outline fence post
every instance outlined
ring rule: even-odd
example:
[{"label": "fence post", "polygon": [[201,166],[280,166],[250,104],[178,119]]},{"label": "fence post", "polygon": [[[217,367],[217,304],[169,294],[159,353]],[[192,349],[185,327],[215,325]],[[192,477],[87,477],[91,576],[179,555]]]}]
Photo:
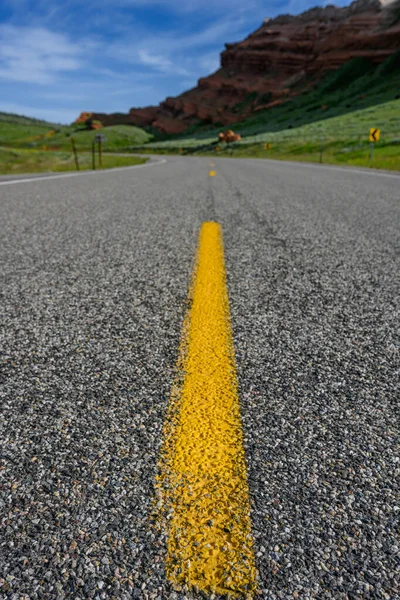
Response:
[{"label": "fence post", "polygon": [[375,143],[373,142],[371,143],[370,158],[370,163],[369,165],[371,169],[372,167],[372,165],[374,153]]},{"label": "fence post", "polygon": [[78,171],[80,170],[78,158],[75,142],[74,138],[71,138],[71,142],[74,155],[75,162],[76,168]]},{"label": "fence post", "polygon": [[93,139],[92,144],[92,169],[94,170],[96,169],[95,160],[95,142]]},{"label": "fence post", "polygon": [[100,135],[98,138],[98,144],[99,162],[99,166],[102,167],[102,139]]}]

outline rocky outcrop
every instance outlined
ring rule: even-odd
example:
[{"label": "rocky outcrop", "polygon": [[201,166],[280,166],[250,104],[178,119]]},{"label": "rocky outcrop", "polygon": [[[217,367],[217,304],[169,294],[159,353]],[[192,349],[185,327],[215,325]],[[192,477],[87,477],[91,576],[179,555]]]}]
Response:
[{"label": "rocky outcrop", "polygon": [[219,142],[224,143],[231,143],[242,140],[241,139],[241,135],[239,134],[235,134],[232,130],[228,130],[228,131],[220,133],[218,138]]},{"label": "rocky outcrop", "polygon": [[301,72],[312,75],[335,69],[352,58],[363,57],[376,62],[382,61],[400,47],[400,27],[385,31],[381,26],[382,6],[378,0],[358,0],[348,7],[338,8],[331,6],[312,9],[296,17],[282,16],[270,21],[266,21],[258,30],[242,42],[228,46],[222,54],[221,66],[229,71],[258,74],[267,74],[274,71],[284,78]]},{"label": "rocky outcrop", "polygon": [[198,121],[225,126],[244,118],[253,112],[282,104],[287,98],[296,93],[293,89],[294,84],[312,77],[314,80],[339,67],[353,58],[362,57],[379,64],[400,48],[400,22],[388,23],[387,16],[391,5],[383,6],[379,0],[357,0],[347,7],[341,8],[330,5],[323,8],[314,8],[298,16],[283,15],[273,19],[265,19],[261,27],[243,41],[235,44],[227,44],[221,56],[221,68],[215,73],[198,81],[197,87],[175,98],[168,98],[157,107],[133,108],[127,115],[119,114],[109,115],[91,114],[92,119],[100,120],[103,124],[128,123],[144,127],[151,126],[166,134],[181,133]]}]

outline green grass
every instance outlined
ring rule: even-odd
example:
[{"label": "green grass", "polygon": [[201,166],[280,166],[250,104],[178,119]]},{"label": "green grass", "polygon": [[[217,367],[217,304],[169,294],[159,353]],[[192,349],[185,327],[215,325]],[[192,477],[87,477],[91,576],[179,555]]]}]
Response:
[{"label": "green grass", "polygon": [[[230,145],[218,144],[217,139],[219,129],[197,132],[192,135],[148,144],[145,150],[163,153],[179,153],[181,148],[184,154],[217,155],[216,146],[220,146],[219,156],[269,158],[319,162],[321,145],[323,149],[322,160],[327,163],[360,166],[370,166],[369,129],[375,127],[381,129],[381,141],[376,145],[372,167],[400,170],[400,99],[394,99],[400,92],[400,50],[377,66],[363,59],[353,59],[334,72],[330,73],[319,83],[278,107],[254,113],[247,119],[232,126],[235,132],[241,133],[243,141]],[[265,143],[271,144],[271,150],[264,150]]]},{"label": "green grass", "polygon": [[[281,143],[290,140],[300,141],[305,139],[311,142],[322,139],[329,140],[336,140],[346,143],[352,143],[358,141],[368,141],[370,127],[377,127],[381,129],[381,135],[384,140],[400,137],[400,100],[393,100],[389,102],[328,119],[320,120],[295,128],[284,128],[277,130],[258,133],[243,137],[241,142],[232,144],[232,148],[244,146],[250,143],[259,142]],[[180,149],[201,151],[218,144],[215,136],[209,136],[200,140],[195,137],[151,143],[146,146],[147,150],[178,150]]]},{"label": "green grass", "polygon": [[0,146],[25,147],[39,147],[48,143],[48,137],[45,136],[54,130],[50,124],[45,125],[41,124],[29,123],[25,124],[21,123],[8,122],[4,120],[0,120]]},{"label": "green grass", "polygon": [[34,125],[39,126],[41,125],[45,127],[50,128],[59,127],[59,125],[42,120],[15,114],[2,112],[0,110],[0,127],[2,123],[12,123],[20,125]]},{"label": "green grass", "polygon": [[[247,157],[319,162],[321,145],[323,149],[323,162],[346,165],[361,166],[370,166],[370,157],[369,129],[377,126],[381,131],[381,141],[376,144],[372,166],[378,168],[400,170],[400,99],[330,119],[317,121],[301,127],[261,133],[245,137],[241,142],[230,144],[218,144],[215,138],[203,139],[200,144],[198,139],[186,139],[150,144],[144,147],[142,151],[166,154],[180,154],[181,147],[184,155],[205,155],[242,158]],[[271,150],[265,150],[265,143],[271,144]],[[217,145],[222,151],[217,152]]]},{"label": "green grass", "polygon": [[142,164],[146,159],[127,156],[111,156],[104,153],[111,152],[117,152],[121,149],[139,144],[145,144],[150,140],[155,139],[153,135],[138,127],[126,125],[120,125],[103,128],[98,131],[87,131],[75,125],[69,126],[56,125],[22,116],[0,113],[0,173],[4,174],[75,170],[75,164],[72,152],[71,138],[73,138],[79,155],[80,169],[90,169],[92,164],[91,153],[92,143],[97,133],[102,133],[107,138],[103,143],[103,166],[105,168]]},{"label": "green grass", "polygon": [[97,133],[105,134],[106,139],[103,145],[106,151],[117,151],[122,148],[132,145],[145,144],[154,139],[153,135],[138,127],[127,125],[118,125],[103,128],[97,131],[87,131],[75,126],[58,126],[28,119],[24,122],[23,116],[8,120],[0,118],[0,146],[6,146],[18,148],[52,149],[54,150],[71,149],[71,136],[80,150],[90,150],[93,139]]},{"label": "green grass", "polygon": [[[33,150],[4,148],[0,148],[0,174],[15,174],[45,172],[59,172],[76,170],[74,158],[72,152],[62,151],[54,152]],[[102,164],[102,168],[110,168],[136,165],[145,163],[147,159],[133,156],[121,156],[109,154],[103,154]],[[92,168],[92,158],[90,153],[83,153],[79,155],[79,164],[81,170],[87,170]],[[98,162],[98,158],[96,155],[96,168],[99,168]]]},{"label": "green grass", "polygon": [[[376,127],[381,128],[381,142],[376,146],[373,166],[381,168],[399,169],[400,109],[400,99],[395,99],[400,92],[400,50],[379,65],[375,65],[364,59],[353,59],[334,72],[329,73],[319,82],[308,80],[293,85],[298,94],[279,106],[255,112],[248,118],[229,127],[242,135],[242,141],[228,146],[222,145],[219,155],[239,157],[251,156],[313,161],[318,160],[320,145],[324,146],[323,161],[336,163],[363,166],[369,165],[369,128]],[[169,136],[127,125],[110,126],[97,131],[85,131],[79,126],[61,126],[19,116],[0,113],[0,146],[16,149],[49,150],[71,157],[71,137],[73,137],[80,153],[89,151],[96,134],[100,132],[107,137],[102,149],[111,152],[154,152],[168,154],[181,152],[185,154],[216,155],[217,139],[222,127],[198,120],[181,136]],[[236,106],[237,110],[244,110],[252,103],[256,105],[269,100],[269,96],[259,96],[254,92]],[[47,164],[48,153],[43,152],[41,161],[43,169]],[[63,168],[65,160],[56,158],[57,168]],[[264,149],[265,141],[273,146],[269,152]],[[22,160],[21,156],[14,163]]]},{"label": "green grass", "polygon": [[[310,80],[296,85],[298,96],[291,98],[282,105],[269,109],[256,112],[246,119],[229,126],[236,132],[241,134],[244,142],[251,141],[257,134],[267,137],[271,134],[292,129],[297,130],[302,126],[349,115],[357,114],[361,111],[371,108],[373,112],[371,116],[384,116],[385,109],[377,107],[393,101],[400,92],[400,50],[377,66],[363,59],[353,59],[334,72],[328,73],[323,80],[310,87]],[[206,127],[200,122],[189,132],[180,136],[172,136],[164,142],[154,142],[151,146],[155,148],[171,147],[201,144],[208,144],[217,139],[222,127]]]},{"label": "green grass", "polygon": [[150,134],[141,128],[129,125],[116,125],[103,128],[97,131],[85,131],[80,130],[64,132],[54,136],[51,140],[50,146],[60,145],[63,147],[71,147],[71,142],[70,138],[73,137],[78,148],[90,148],[96,134],[102,134],[107,138],[103,144],[104,149],[108,151],[117,151],[123,148],[140,144],[145,144],[154,139],[154,136]]},{"label": "green grass", "polygon": [[[376,144],[372,162],[370,160],[371,145],[367,142],[355,143],[349,146],[345,140],[336,140],[328,142],[322,145],[322,162],[325,163],[346,166],[371,167],[379,169],[400,170],[400,137],[397,142]],[[321,157],[321,144],[317,141],[312,142],[301,140],[287,140],[280,143],[271,145],[270,150],[265,150],[264,144],[252,144],[233,147],[226,147],[217,155],[221,157],[254,158],[298,161],[303,162],[319,162]],[[210,152],[200,153],[200,155],[210,155]],[[216,155],[215,151],[212,155]]]}]

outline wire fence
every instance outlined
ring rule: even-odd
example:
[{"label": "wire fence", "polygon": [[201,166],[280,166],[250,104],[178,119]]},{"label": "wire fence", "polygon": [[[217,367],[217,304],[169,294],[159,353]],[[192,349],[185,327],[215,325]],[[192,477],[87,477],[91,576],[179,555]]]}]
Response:
[{"label": "wire fence", "polygon": [[222,143],[216,139],[198,140],[177,140],[150,144],[142,146],[128,146],[119,151],[130,153],[135,152],[171,154],[178,154],[183,156],[208,155],[243,158],[248,157],[296,160],[324,163],[344,164],[400,170],[400,123],[397,131],[381,132],[380,142],[370,143],[369,129],[362,134],[356,129],[351,133],[347,132],[346,136],[324,135],[316,135],[304,136],[289,134],[285,132],[250,136],[238,142]]}]

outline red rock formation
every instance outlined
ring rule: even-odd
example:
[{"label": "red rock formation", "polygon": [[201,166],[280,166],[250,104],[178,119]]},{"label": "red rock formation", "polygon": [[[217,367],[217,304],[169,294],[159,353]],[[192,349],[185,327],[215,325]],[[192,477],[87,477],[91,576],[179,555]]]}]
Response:
[{"label": "red rock formation", "polygon": [[93,117],[93,113],[87,112],[82,112],[78,118],[75,122],[77,124],[81,124],[87,123],[85,122]]},{"label": "red rock formation", "polygon": [[289,86],[310,76],[319,77],[330,70],[336,69],[352,58],[364,57],[378,64],[400,48],[400,22],[386,29],[384,25],[388,8],[383,9],[379,0],[357,0],[347,7],[341,9],[331,5],[324,8],[314,8],[298,16],[283,15],[272,20],[266,19],[260,28],[243,41],[235,44],[227,44],[221,56],[221,68],[210,76],[199,80],[197,87],[176,98],[168,98],[157,107],[130,110],[129,115],[119,114],[110,115],[82,113],[77,122],[88,115],[104,124],[128,123],[140,126],[152,126],[166,133],[180,133],[199,120],[213,124],[228,125],[246,117],[253,112],[281,104],[293,93]]},{"label": "red rock formation", "polygon": [[[85,124],[88,129],[93,130],[98,130],[104,127],[103,122],[99,118],[99,116],[93,113],[86,112],[82,112],[81,114],[75,122],[77,124]],[[103,115],[107,119],[110,115]]]}]

